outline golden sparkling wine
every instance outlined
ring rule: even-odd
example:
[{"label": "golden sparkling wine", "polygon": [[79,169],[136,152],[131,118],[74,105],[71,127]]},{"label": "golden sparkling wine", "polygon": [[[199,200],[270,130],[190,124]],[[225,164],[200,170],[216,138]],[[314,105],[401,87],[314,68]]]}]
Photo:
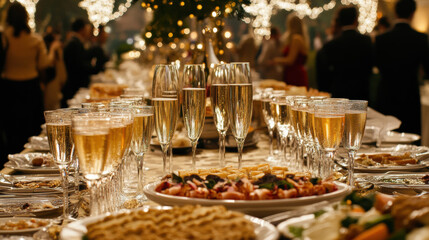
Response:
[{"label": "golden sparkling wine", "polygon": [[127,141],[126,137],[127,126],[125,125],[116,125],[118,126],[114,126],[110,127],[107,141],[108,143],[107,149],[108,149],[107,157],[104,169],[104,173],[107,173],[112,171],[117,164],[119,164],[125,152],[126,148],[129,144]]},{"label": "golden sparkling wine", "polygon": [[74,133],[73,137],[76,149],[78,156],[80,169],[83,173],[87,179],[98,179],[104,168],[108,151],[108,132],[95,132],[88,133],[82,132]]},{"label": "golden sparkling wine", "polygon": [[72,159],[74,152],[74,145],[72,137],[71,128],[71,124],[55,123],[47,123],[46,126],[49,144],[52,155],[53,154],[55,162],[60,165],[64,165],[70,163]]},{"label": "golden sparkling wine", "polygon": [[309,111],[305,113],[306,115],[307,126],[306,131],[307,139],[310,141],[316,141],[314,140],[315,136],[314,121],[314,112]]},{"label": "golden sparkling wine", "polygon": [[344,139],[343,143],[345,148],[348,149],[358,150],[361,144],[361,142],[364,132],[366,123],[367,113],[366,111],[348,111],[350,112],[346,112],[345,116]]},{"label": "golden sparkling wine", "polygon": [[299,134],[298,131],[299,131],[298,128],[298,110],[296,110],[291,107],[290,110],[290,124],[293,129],[294,129],[295,133],[295,134]]},{"label": "golden sparkling wine", "polygon": [[277,120],[276,118],[276,123],[279,129],[282,131],[286,130],[289,123],[288,122],[287,107],[286,103],[275,103],[276,114]]},{"label": "golden sparkling wine", "polygon": [[231,100],[229,106],[230,107],[228,112],[231,126],[232,133],[236,139],[244,140],[246,136],[251,123],[252,112],[253,106],[253,95],[252,84],[230,84],[230,92]]},{"label": "golden sparkling wine", "polygon": [[324,149],[328,151],[334,151],[340,145],[342,138],[344,127],[344,115],[325,115],[327,114],[321,115],[315,114],[314,120],[315,126],[315,134],[317,138],[318,142],[322,147]]},{"label": "golden sparkling wine", "polygon": [[183,119],[185,126],[187,130],[188,136],[192,141],[196,141],[200,136],[204,125],[205,115],[205,108],[206,92],[205,88],[183,88],[183,95],[184,101],[182,105]]},{"label": "golden sparkling wine", "polygon": [[297,123],[298,133],[301,139],[302,137],[302,139],[306,138],[307,125],[307,121],[306,119],[307,115],[304,110],[298,110],[297,113]]},{"label": "golden sparkling wine", "polygon": [[155,126],[157,134],[159,141],[162,145],[168,144],[172,139],[176,126],[178,115],[178,99],[174,98],[153,98],[152,101],[154,108]]},{"label": "golden sparkling wine", "polygon": [[227,131],[229,124],[228,116],[227,111],[229,102],[229,88],[227,84],[213,84],[210,88],[211,100],[212,110],[214,114],[214,121],[217,129],[221,131]]},{"label": "golden sparkling wine", "polygon": [[134,117],[133,129],[132,136],[132,140],[131,147],[133,152],[136,153],[142,153],[146,152],[149,148],[152,134],[153,130],[154,115],[152,114],[140,114],[135,116]]}]

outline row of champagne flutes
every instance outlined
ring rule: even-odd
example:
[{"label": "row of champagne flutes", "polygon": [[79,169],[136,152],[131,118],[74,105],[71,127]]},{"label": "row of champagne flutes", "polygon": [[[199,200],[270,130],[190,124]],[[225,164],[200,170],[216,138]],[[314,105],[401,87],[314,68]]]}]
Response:
[{"label": "row of champagne flutes", "polygon": [[[169,65],[158,65],[155,67],[152,97],[152,101],[155,109],[155,126],[159,140],[163,153],[163,164],[164,174],[172,172],[172,158],[171,143],[179,113],[179,103],[182,107],[183,120],[187,133],[192,145],[193,154],[192,161],[192,168],[196,169],[196,146],[203,129],[205,118],[205,112],[207,91],[204,65],[200,64],[188,64],[184,66],[183,74],[180,82],[178,70],[174,64]],[[232,63],[230,64],[217,64],[211,68],[210,73],[211,84],[210,87],[210,94],[211,102],[214,114],[214,121],[220,137],[219,143],[220,147],[220,165],[222,168],[225,164],[224,158],[225,152],[225,136],[229,126],[237,142],[239,153],[238,166],[241,167],[242,151],[245,139],[251,122],[251,118],[253,103],[253,96],[249,63]]]},{"label": "row of champagne flutes", "polygon": [[143,198],[143,156],[149,147],[152,132],[153,120],[153,108],[149,106],[144,106],[135,101],[119,99],[106,104],[95,103],[89,104],[84,104],[84,108],[77,108],[61,109],[45,112],[45,117],[47,128],[47,133],[51,151],[57,164],[60,168],[64,192],[64,202],[63,219],[71,219],[68,212],[68,174],[70,164],[77,159],[78,167],[74,168],[76,173],[80,172],[84,177],[90,190],[91,215],[97,215],[103,212],[114,211],[120,206],[122,198],[122,175],[124,159],[131,153],[135,156],[138,163],[138,190],[135,197]]},{"label": "row of champagne flutes", "polygon": [[269,160],[283,162],[291,168],[298,171],[308,171],[316,176],[324,178],[331,176],[333,167],[334,155],[341,143],[348,152],[349,156],[349,184],[354,185],[353,178],[354,159],[357,151],[360,147],[365,127],[366,121],[367,101],[320,97],[292,96],[287,96],[285,92],[277,92],[268,90],[263,93],[262,98],[263,113],[269,132],[270,138],[272,138],[274,129],[276,130],[280,139],[279,144],[280,155],[274,156],[271,145]]}]

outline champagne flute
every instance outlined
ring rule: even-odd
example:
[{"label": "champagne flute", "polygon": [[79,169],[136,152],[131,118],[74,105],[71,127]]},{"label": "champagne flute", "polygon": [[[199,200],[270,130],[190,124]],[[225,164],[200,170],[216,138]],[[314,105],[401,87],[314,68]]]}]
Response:
[{"label": "champagne flute", "polygon": [[134,110],[134,117],[132,138],[131,145],[132,152],[133,152],[137,161],[138,173],[138,187],[136,196],[145,200],[145,196],[143,192],[144,182],[144,155],[149,148],[152,134],[153,130],[154,118],[154,110],[152,106],[135,106],[133,110]]},{"label": "champagne flute", "polygon": [[65,220],[70,220],[74,219],[69,215],[69,184],[68,180],[69,168],[74,156],[75,146],[72,138],[71,127],[71,118],[74,111],[69,109],[59,109],[57,110],[49,111],[45,111],[44,114],[46,123],[46,127],[50,150],[53,156],[55,162],[58,166],[61,174],[62,179],[63,197],[63,214],[62,218]]},{"label": "champagne flute", "polygon": [[213,73],[211,78],[212,82],[210,88],[210,92],[211,104],[213,113],[214,121],[216,128],[219,134],[219,164],[221,168],[225,166],[225,138],[229,125],[228,112],[227,114],[228,106],[229,102],[230,104],[229,95],[229,89],[228,85],[230,74],[229,68],[229,64],[217,64],[214,68],[212,72]]},{"label": "champagne flute", "polygon": [[184,66],[182,84],[183,82],[183,102],[182,107],[184,124],[187,131],[188,138],[190,139],[192,147],[192,168],[195,169],[196,167],[196,149],[197,143],[202,131],[204,124],[205,116],[206,94],[206,85],[204,69],[204,64],[188,64]]},{"label": "champagne flute", "polygon": [[228,114],[232,133],[234,136],[237,143],[238,151],[238,168],[241,169],[242,163],[242,153],[244,142],[248,132],[251,122],[253,103],[253,89],[250,76],[250,67],[248,62],[238,62],[236,63],[231,63],[231,76],[229,86],[230,103],[229,105]]},{"label": "champagne flute", "polygon": [[356,153],[359,149],[361,145],[361,141],[364,133],[366,123],[367,113],[367,108],[368,102],[363,100],[349,100],[347,104],[346,103],[345,116],[344,137],[343,142],[344,148],[348,150],[348,155],[349,159],[348,164],[348,182],[350,186],[354,186],[354,162],[356,155]]},{"label": "champagne flute", "polygon": [[274,151],[273,146],[273,136],[275,125],[275,121],[273,117],[270,104],[271,100],[270,96],[271,96],[273,90],[272,88],[268,88],[262,93],[261,98],[262,108],[262,112],[264,119],[265,123],[267,126],[269,138],[269,146],[270,144],[269,153],[269,157],[268,155],[267,161],[275,161]]},{"label": "champagne flute", "polygon": [[[171,143],[174,134],[179,113],[178,100],[178,94],[179,94],[177,70],[174,65],[158,65],[155,67],[152,90],[152,101],[154,108],[154,115],[155,127],[162,150],[163,154],[163,174],[172,173],[172,148]],[[169,151],[168,169],[167,171],[167,155]]]},{"label": "champagne flute", "polygon": [[344,129],[345,113],[345,103],[332,103],[323,101],[323,102],[315,105],[314,125],[315,131],[315,135],[326,157],[324,165],[324,170],[322,176],[324,178],[329,177],[331,174],[335,151],[337,150],[342,140],[343,133]]},{"label": "champagne flute", "polygon": [[75,114],[72,118],[72,133],[75,146],[79,161],[79,165],[90,190],[90,202],[91,216],[99,215],[101,213],[100,206],[100,199],[95,197],[99,194],[98,193],[95,186],[98,185],[98,181],[102,178],[102,174],[104,170],[109,149],[108,150],[109,142],[110,119],[107,114],[93,113],[85,113],[83,114]]}]

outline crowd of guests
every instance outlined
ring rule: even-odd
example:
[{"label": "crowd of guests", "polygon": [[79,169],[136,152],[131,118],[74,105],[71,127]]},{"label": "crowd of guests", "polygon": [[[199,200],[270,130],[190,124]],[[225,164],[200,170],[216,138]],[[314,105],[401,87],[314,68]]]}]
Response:
[{"label": "crowd of guests", "polygon": [[0,101],[3,113],[0,119],[0,166],[7,158],[7,154],[20,152],[30,136],[38,135],[41,130],[40,126],[44,123],[43,111],[67,106],[67,100],[73,97],[80,87],[88,87],[91,75],[103,70],[104,63],[108,60],[102,48],[107,38],[105,32],[101,28],[97,37],[93,35],[91,25],[83,19],[77,19],[72,23],[70,31],[63,44],[60,40],[60,34],[49,27],[43,37],[31,31],[28,23],[29,17],[24,6],[16,1],[9,5],[6,20],[6,25],[0,35]]},{"label": "crowd of guests", "polygon": [[[398,118],[402,123],[398,131],[415,133],[420,134],[421,123],[419,83],[421,68],[429,78],[429,47],[428,36],[413,29],[410,25],[416,10],[416,0],[397,0],[395,7],[396,19],[392,26],[386,17],[380,18],[376,27],[375,35],[363,35],[358,30],[358,12],[355,6],[346,6],[339,9],[333,21],[333,25],[331,29],[331,39],[318,49],[315,62],[316,67],[316,79],[318,90],[331,93],[332,97],[353,99],[370,100],[370,94],[374,74],[379,74],[380,78],[376,94],[376,99],[371,105],[377,110],[386,115],[392,115]],[[256,54],[256,68],[259,72],[262,79],[276,79],[292,85],[309,87],[306,65],[306,61],[309,54],[309,45],[305,27],[301,19],[293,14],[289,14],[286,24],[287,30],[283,42],[276,27],[271,29],[271,38],[262,43],[260,54]]]}]

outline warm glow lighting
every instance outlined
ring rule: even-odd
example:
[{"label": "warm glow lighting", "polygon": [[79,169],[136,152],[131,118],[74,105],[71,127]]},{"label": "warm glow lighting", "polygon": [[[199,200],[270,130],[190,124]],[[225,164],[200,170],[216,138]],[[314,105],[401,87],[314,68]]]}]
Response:
[{"label": "warm glow lighting", "polygon": [[188,28],[186,28],[183,30],[184,34],[189,34],[190,33],[190,29]]},{"label": "warm glow lighting", "polygon": [[211,15],[213,16],[211,17],[216,17],[217,15],[217,14],[214,10]]},{"label": "warm glow lighting", "polygon": [[181,49],[185,48],[185,44],[184,43],[180,43],[179,48],[180,46],[180,50]]},{"label": "warm glow lighting", "polygon": [[168,37],[172,38],[173,37],[173,33],[170,32],[168,35]]},{"label": "warm glow lighting", "polygon": [[218,31],[218,30],[215,26],[213,29],[214,34],[215,33],[219,32]]},{"label": "warm glow lighting", "polygon": [[163,46],[162,42],[158,42],[157,45],[158,47],[162,47]]},{"label": "warm glow lighting", "polygon": [[193,31],[192,33],[191,31],[190,37],[192,40],[196,40],[198,36],[197,32]]},{"label": "warm glow lighting", "polygon": [[197,49],[201,49],[200,50],[203,48],[203,44],[199,43],[198,45],[197,43]]},{"label": "warm glow lighting", "polygon": [[229,42],[227,44],[226,42],[226,46],[229,50],[230,49],[233,47],[233,43]]},{"label": "warm glow lighting", "polygon": [[[307,16],[312,19],[316,18],[324,11],[332,10],[336,6],[336,1],[332,0],[319,7],[310,7],[310,0],[301,0],[297,3],[293,0],[255,0],[248,6],[243,6],[246,11],[255,17],[252,23],[256,35],[261,38],[270,34],[270,29],[271,25],[270,20],[273,13],[277,9],[283,9],[289,11],[295,11],[300,18]],[[378,0],[341,0],[341,4],[354,4],[358,6],[360,15],[358,20],[359,24],[358,30],[362,33],[371,32],[375,25],[377,14]],[[250,18],[244,18],[243,21],[250,23]]]},{"label": "warm glow lighting", "polygon": [[146,38],[151,38],[152,37],[152,33],[150,32],[146,32],[145,35]]},{"label": "warm glow lighting", "polygon": [[226,31],[224,34],[225,38],[229,39],[232,35],[230,31]]},{"label": "warm glow lighting", "polygon": [[178,20],[177,24],[178,26],[182,26],[183,25],[183,21],[182,20]]},{"label": "warm glow lighting", "polygon": [[172,49],[176,49],[177,45],[174,43],[173,43],[170,45]]},{"label": "warm glow lighting", "polygon": [[198,10],[200,10],[204,7],[200,4],[198,4],[197,7]]},{"label": "warm glow lighting", "polygon": [[[115,0],[105,0],[101,1],[97,0],[82,0],[79,4],[79,6],[87,11],[90,22],[94,25],[94,34],[98,36],[98,32],[97,28],[101,25],[106,25],[110,21],[115,19],[123,15],[128,9],[130,7],[133,0],[128,0],[124,3],[119,4],[117,11],[114,12]],[[149,11],[150,8],[146,9]]]}]

